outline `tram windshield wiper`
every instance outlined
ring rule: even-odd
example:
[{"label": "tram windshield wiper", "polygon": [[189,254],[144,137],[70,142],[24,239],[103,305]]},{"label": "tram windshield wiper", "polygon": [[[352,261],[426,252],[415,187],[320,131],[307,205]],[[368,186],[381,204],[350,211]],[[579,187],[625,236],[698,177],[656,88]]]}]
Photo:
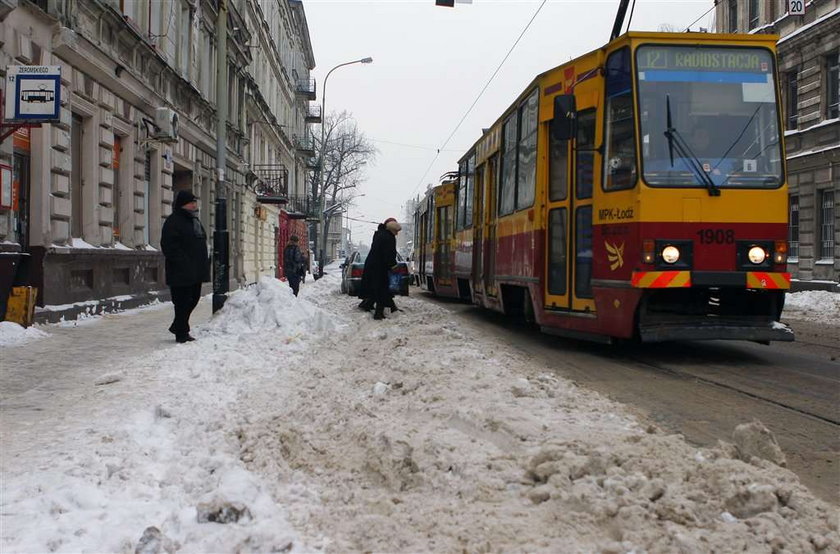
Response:
[{"label": "tram windshield wiper", "polygon": [[688,166],[698,179],[701,184],[705,185],[710,196],[719,196],[720,192],[711,177],[704,170],[701,162],[691,149],[680,133],[673,127],[670,103],[670,95],[666,95],[666,129],[664,134],[668,141],[669,153],[671,167],[674,168],[674,149],[683,158]]}]

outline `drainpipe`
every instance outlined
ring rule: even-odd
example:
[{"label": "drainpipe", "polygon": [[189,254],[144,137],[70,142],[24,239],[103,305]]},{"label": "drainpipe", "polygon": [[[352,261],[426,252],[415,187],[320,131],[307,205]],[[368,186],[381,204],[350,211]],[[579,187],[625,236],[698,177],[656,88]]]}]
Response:
[{"label": "drainpipe", "polygon": [[227,225],[226,181],[225,175],[226,167],[226,141],[228,108],[227,101],[228,74],[227,53],[227,0],[219,0],[219,9],[217,19],[218,56],[217,61],[217,117],[216,166],[217,174],[215,208],[215,222],[213,240],[213,285],[212,310],[214,314],[223,307],[229,287],[229,239]]}]

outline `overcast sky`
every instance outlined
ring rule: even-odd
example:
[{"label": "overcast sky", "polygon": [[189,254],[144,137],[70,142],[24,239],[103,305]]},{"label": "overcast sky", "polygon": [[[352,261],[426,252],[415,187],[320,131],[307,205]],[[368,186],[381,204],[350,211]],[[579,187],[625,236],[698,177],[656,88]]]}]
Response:
[{"label": "overcast sky", "polygon": [[[317,81],[319,103],[324,92],[324,77],[335,65],[369,56],[375,62],[339,68],[330,75],[326,88],[326,112],[347,110],[379,151],[375,162],[366,168],[367,179],[359,188],[359,196],[350,212],[350,217],[380,222],[391,216],[403,220],[403,204],[437,182],[443,173],[457,169],[457,161],[480,136],[482,127],[490,126],[536,75],[603,45],[609,37],[619,0],[548,0],[481,98],[436,159],[436,155],[540,6],[543,0],[476,0],[450,8],[435,6],[434,0],[303,0],[316,64],[314,75]],[[637,0],[631,26],[632,30],[656,30],[663,24],[684,28],[708,12],[691,28],[712,27],[714,13],[712,0],[681,0],[655,1]],[[353,240],[370,240],[374,225],[353,223]]]}]

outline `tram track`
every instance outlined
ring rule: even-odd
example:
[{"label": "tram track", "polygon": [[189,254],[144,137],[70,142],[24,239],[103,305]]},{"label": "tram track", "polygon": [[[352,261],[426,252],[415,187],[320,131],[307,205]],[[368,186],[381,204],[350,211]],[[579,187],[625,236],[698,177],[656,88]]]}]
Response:
[{"label": "tram track", "polygon": [[468,305],[426,296],[428,300],[448,309],[460,320],[482,333],[493,335],[500,343],[512,347],[533,360],[535,365],[552,368],[558,375],[624,404],[632,411],[669,432],[680,433],[699,447],[713,447],[720,441],[731,442],[734,429],[740,424],[758,420],[774,433],[787,459],[787,468],[796,473],[804,484],[824,500],[840,506],[840,432],[840,365],[835,361],[840,353],[831,337],[836,329],[810,325],[803,328],[804,334],[814,334],[816,346],[793,342],[767,346],[739,341],[722,341],[629,345],[606,348],[602,345],[543,334],[530,326],[519,324],[500,314]]},{"label": "tram track", "polygon": [[840,418],[836,418],[826,417],[808,410],[802,409],[792,405],[769,398],[721,381],[699,376],[690,372],[683,371],[638,359],[632,359],[636,363],[668,374],[676,377],[691,380],[718,387],[741,394],[754,400],[760,401],[775,406],[840,427]]}]

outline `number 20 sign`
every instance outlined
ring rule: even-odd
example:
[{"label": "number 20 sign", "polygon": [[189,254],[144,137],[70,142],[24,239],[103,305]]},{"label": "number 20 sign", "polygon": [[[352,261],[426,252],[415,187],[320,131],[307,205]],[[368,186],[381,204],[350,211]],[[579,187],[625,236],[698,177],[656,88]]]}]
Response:
[{"label": "number 20 sign", "polygon": [[805,0],[788,0],[788,13],[791,15],[805,15]]}]

